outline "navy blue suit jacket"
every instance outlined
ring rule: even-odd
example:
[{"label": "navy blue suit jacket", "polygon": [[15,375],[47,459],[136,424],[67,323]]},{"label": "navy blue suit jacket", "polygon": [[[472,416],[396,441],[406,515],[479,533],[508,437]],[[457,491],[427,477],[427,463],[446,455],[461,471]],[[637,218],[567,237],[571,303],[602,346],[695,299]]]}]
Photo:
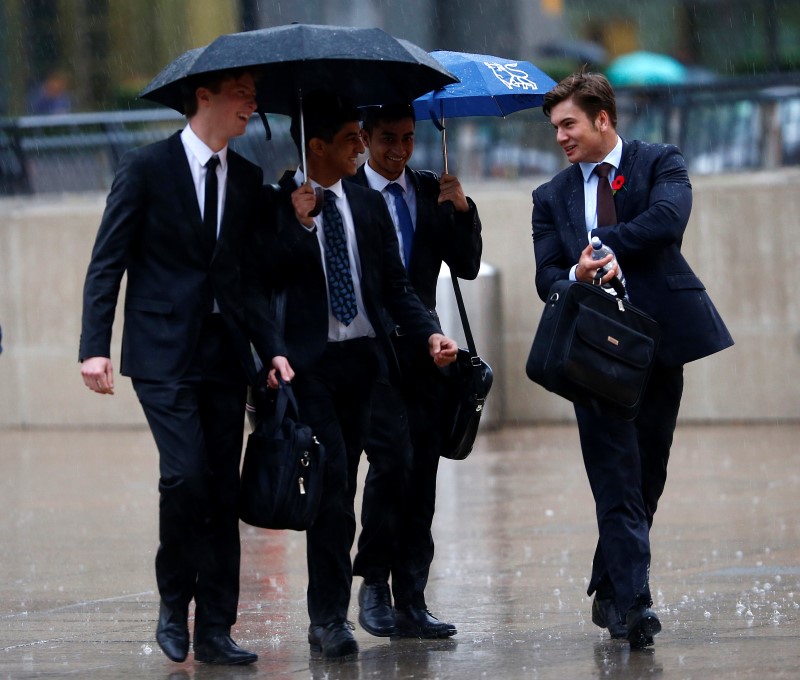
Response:
[{"label": "navy blue suit jacket", "polygon": [[258,219],[265,219],[259,204],[262,194],[262,171],[229,149],[225,205],[218,239],[211,261],[202,243],[203,224],[190,169],[179,132],[165,140],[133,150],[123,156],[109,194],[85,280],[79,358],[109,357],[112,328],[122,276],[127,273],[120,373],[133,378],[154,381],[169,380],[182,376],[191,362],[199,340],[202,322],[216,299],[248,378],[254,380],[257,372],[250,348],[251,341],[262,356],[272,357],[275,353],[271,343],[274,334],[264,301],[255,297],[256,290],[246,285],[244,266],[249,234]]},{"label": "navy blue suit jacket", "polygon": [[[733,344],[731,336],[701,282],[681,253],[682,238],[691,212],[692,192],[683,156],[675,146],[623,140],[622,158],[617,174],[624,176],[624,185],[614,196],[618,224],[595,229],[592,233],[613,249],[625,277],[631,302],[658,321],[663,335],[657,357],[666,365],[677,366],[714,353]],[[588,244],[584,213],[584,180],[579,166],[575,164],[556,175],[553,179],[534,190],[532,221],[534,249],[536,260],[536,286],[539,295],[544,301],[553,282],[568,278],[571,267],[577,263],[581,252]]]}]

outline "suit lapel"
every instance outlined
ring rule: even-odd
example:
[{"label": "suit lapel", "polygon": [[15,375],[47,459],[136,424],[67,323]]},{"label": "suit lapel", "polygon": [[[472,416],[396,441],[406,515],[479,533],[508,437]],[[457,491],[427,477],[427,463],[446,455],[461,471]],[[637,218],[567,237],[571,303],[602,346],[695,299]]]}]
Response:
[{"label": "suit lapel", "polygon": [[203,222],[192,175],[186,153],[180,138],[180,133],[177,133],[170,138],[169,154],[167,162],[170,167],[170,175],[174,178],[176,193],[187,219],[187,225],[190,232],[187,236],[187,240],[192,239],[198,247],[203,248]]},{"label": "suit lapel", "polygon": [[621,175],[624,179],[625,183],[621,189],[616,192],[614,199],[618,220],[621,221],[622,217],[625,213],[625,206],[627,201],[628,191],[627,185],[634,173],[634,169],[637,158],[637,147],[623,139],[623,150],[617,177]]},{"label": "suit lapel", "polygon": [[570,173],[568,177],[567,196],[568,223],[571,227],[571,233],[572,245],[578,255],[588,244],[585,213],[585,182],[579,164],[573,164],[570,169]]}]

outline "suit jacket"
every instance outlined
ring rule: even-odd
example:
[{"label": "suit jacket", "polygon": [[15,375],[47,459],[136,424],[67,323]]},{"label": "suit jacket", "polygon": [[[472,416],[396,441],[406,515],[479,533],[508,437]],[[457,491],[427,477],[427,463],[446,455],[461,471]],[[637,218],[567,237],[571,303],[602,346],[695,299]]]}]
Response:
[{"label": "suit jacket", "polygon": [[[415,188],[417,196],[417,212],[413,247],[408,272],[408,276],[422,302],[431,310],[435,309],[437,281],[442,262],[446,263],[452,272],[459,278],[473,280],[478,276],[482,251],[481,222],[474,202],[468,198],[470,209],[465,213],[457,212],[450,201],[441,205],[437,203],[439,192],[439,179],[435,173],[428,171],[417,171],[406,167],[406,179]],[[370,187],[362,164],[355,176],[347,179],[365,187]]]},{"label": "suit jacket", "polygon": [[[266,288],[285,290],[286,297],[284,331],[276,340],[277,353],[287,357],[295,370],[308,370],[324,352],[327,344],[329,305],[326,280],[318,238],[315,232],[305,228],[296,220],[290,197],[296,186],[291,172],[287,172],[281,180],[278,190],[266,188],[279,216],[274,230],[265,229],[253,251],[260,260]],[[420,301],[408,279],[399,254],[399,246],[389,212],[380,193],[346,181],[343,186],[352,212],[357,241],[361,270],[361,290],[367,315],[387,356],[394,357],[388,333],[395,327],[390,319],[395,319],[426,347],[429,335],[442,332],[438,322]]]},{"label": "suit jacket", "polygon": [[256,372],[250,348],[251,340],[262,355],[273,357],[271,324],[264,303],[245,290],[243,271],[245,248],[257,216],[264,219],[259,203],[263,196],[261,170],[229,149],[225,203],[218,240],[210,262],[202,241],[203,224],[190,169],[179,132],[167,139],[126,153],[119,164],[98,232],[85,283],[79,357],[110,356],[111,333],[122,274],[127,272],[120,373],[143,380],[170,380],[185,374],[197,345],[203,319],[211,311],[215,299],[249,378],[254,380]]},{"label": "suit jacket", "polygon": [[[616,175],[625,177],[624,185],[614,196],[618,224],[593,229],[591,236],[597,236],[614,251],[625,277],[631,303],[658,320],[662,335],[657,357],[666,365],[677,366],[716,352],[733,344],[731,336],[701,282],[681,253],[682,238],[688,222],[692,201],[691,187],[683,156],[675,146],[623,140],[621,163]],[[576,163],[533,191],[533,238],[536,261],[536,285],[539,296],[545,300],[553,281],[568,278],[571,267],[577,263],[581,252],[588,244],[584,213],[584,179],[579,167]]]}]

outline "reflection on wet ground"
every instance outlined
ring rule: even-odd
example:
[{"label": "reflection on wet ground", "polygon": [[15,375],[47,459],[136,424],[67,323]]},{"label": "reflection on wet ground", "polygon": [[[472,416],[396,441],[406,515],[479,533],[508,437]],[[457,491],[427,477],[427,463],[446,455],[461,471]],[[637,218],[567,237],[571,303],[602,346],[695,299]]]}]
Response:
[{"label": "reflection on wet ground", "polygon": [[[509,428],[483,435],[469,460],[442,462],[435,532],[437,551],[427,599],[433,613],[458,625],[458,636],[441,641],[375,639],[356,627],[361,652],[357,659],[332,662],[310,655],[306,639],[304,534],[242,527],[243,563],[240,615],[233,637],[261,656],[254,667],[228,668],[167,661],[153,640],[158,604],[152,568],[157,535],[156,456],[148,430],[0,430],[0,494],[5,509],[0,524],[0,678],[159,678],[168,679],[309,678],[388,679],[415,678],[798,678],[800,623],[800,469],[797,448],[800,425],[679,426],[667,486],[654,526],[651,582],[663,628],[654,648],[634,652],[593,625],[585,589],[596,536],[592,501],[581,464],[575,427]],[[357,621],[356,581],[350,619]]]}]

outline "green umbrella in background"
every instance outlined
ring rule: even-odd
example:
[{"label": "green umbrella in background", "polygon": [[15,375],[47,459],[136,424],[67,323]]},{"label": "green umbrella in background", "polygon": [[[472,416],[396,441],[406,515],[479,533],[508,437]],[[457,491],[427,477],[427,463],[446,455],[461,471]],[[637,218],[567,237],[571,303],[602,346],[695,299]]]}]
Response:
[{"label": "green umbrella in background", "polygon": [[610,63],[605,73],[612,85],[617,86],[658,85],[668,85],[679,84],[687,82],[688,76],[687,68],[674,58],[664,54],[645,51],[636,51],[618,57]]}]

